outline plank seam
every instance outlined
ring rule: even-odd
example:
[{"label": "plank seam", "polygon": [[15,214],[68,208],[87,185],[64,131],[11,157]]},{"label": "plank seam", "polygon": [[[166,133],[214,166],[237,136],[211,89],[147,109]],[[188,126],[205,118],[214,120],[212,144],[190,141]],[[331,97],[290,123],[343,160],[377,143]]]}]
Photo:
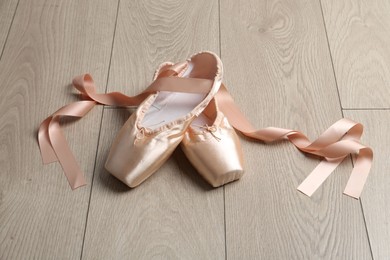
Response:
[{"label": "plank seam", "polygon": [[[89,198],[85,224],[83,237],[81,250],[80,259],[80,260],[83,259],[84,248],[88,222],[89,215],[90,209],[90,205],[92,197],[94,178],[97,165],[97,160],[100,143],[102,128],[105,107],[104,105],[101,114],[97,145],[95,156],[95,161],[93,169],[93,173],[90,186],[91,185]],[[107,92],[108,85],[111,66],[112,57],[113,53],[115,38],[116,31],[118,18],[120,2],[120,0],[118,0],[117,9],[114,27],[113,37],[112,41],[110,57],[107,74],[107,79],[106,83],[105,92]]]},{"label": "plank seam", "polygon": [[[223,188],[223,204],[224,228],[224,235],[225,253],[225,260],[227,260],[227,234],[226,215],[226,195],[225,197],[226,190],[224,185]],[[219,51],[219,55],[222,60],[222,53],[221,34],[221,2],[222,1],[218,0],[218,29]]]},{"label": "plank seam", "polygon": [[[371,259],[374,259],[371,243],[371,242],[367,226],[366,218],[365,215],[362,202],[362,199],[359,199],[359,201],[363,217],[363,220],[365,228],[368,241],[370,251],[371,255]],[[354,162],[353,161],[352,156],[350,156],[350,160],[353,167],[354,166]]]},{"label": "plank seam", "polygon": [[321,0],[319,0],[319,4],[321,12],[323,25],[325,33],[328,49],[329,57],[331,62],[332,72],[333,70],[334,79],[336,87],[338,97],[339,101],[340,108],[342,116],[343,118],[344,116],[343,109],[341,99],[339,88],[335,71],[333,57],[331,52],[330,45],[329,41],[328,34],[325,21],[323,10]]},{"label": "plank seam", "polygon": [[16,5],[14,13],[9,27],[6,38],[5,37],[5,41],[0,55],[0,62],[1,60],[2,59],[5,48],[8,41],[8,39],[11,29],[13,25],[14,19],[16,15],[17,10],[19,5],[20,0],[18,0],[17,5]]},{"label": "plank seam", "polygon": [[[334,62],[333,57],[331,51],[329,39],[323,9],[321,0],[319,0],[319,4],[321,12],[323,25],[325,33],[328,49],[328,51],[330,59],[334,77],[336,87],[340,106],[341,113],[343,118],[345,118],[344,113],[344,109],[342,106],[340,93],[336,75],[334,66]],[[363,219],[364,225],[366,232],[371,257],[373,260],[373,255],[371,243],[369,235],[365,218],[363,207],[361,200],[359,201]],[[353,168],[354,164],[353,161],[352,156],[349,156],[352,166]]]},{"label": "plank seam", "polygon": [[385,110],[383,111],[390,110],[390,108],[345,108],[342,110],[351,111],[380,111]]}]

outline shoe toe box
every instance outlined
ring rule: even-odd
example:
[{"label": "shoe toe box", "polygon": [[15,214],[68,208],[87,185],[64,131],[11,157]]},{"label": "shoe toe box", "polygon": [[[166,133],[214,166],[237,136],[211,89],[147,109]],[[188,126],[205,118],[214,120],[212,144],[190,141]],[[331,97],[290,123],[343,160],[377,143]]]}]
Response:
[{"label": "shoe toe box", "polygon": [[135,115],[133,114],[119,132],[115,139],[104,167],[114,176],[130,187],[135,187],[139,185],[160,168],[162,164],[166,161],[180,142],[182,138],[180,134],[180,129],[171,129],[160,133],[156,133],[149,135],[141,132],[135,125]]},{"label": "shoe toe box", "polygon": [[215,133],[203,133],[202,135],[198,135],[188,132],[184,136],[181,146],[188,159],[201,175],[207,181],[214,187],[218,187],[241,178],[244,172],[243,167],[243,158],[242,149],[238,137],[233,128],[229,127],[219,127]]}]

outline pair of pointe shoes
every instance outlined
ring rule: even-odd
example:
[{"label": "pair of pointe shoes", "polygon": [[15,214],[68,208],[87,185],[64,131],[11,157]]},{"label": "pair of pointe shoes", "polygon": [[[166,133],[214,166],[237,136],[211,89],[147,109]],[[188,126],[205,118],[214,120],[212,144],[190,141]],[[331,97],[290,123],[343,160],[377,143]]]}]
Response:
[{"label": "pair of pointe shoes", "polygon": [[300,131],[275,127],[256,129],[239,110],[222,82],[222,63],[214,53],[202,52],[181,63],[164,63],[158,69],[151,85],[137,96],[127,96],[118,92],[98,94],[91,75],[87,74],[76,77],[72,83],[80,92],[84,100],[75,102],[62,107],[43,121],[39,127],[38,140],[44,164],[59,161],[72,189],[86,185],[86,180],[61,130],[60,119],[66,117],[82,118],[96,105],[123,106],[139,106],[138,110],[130,116],[113,143],[106,165],[107,170],[130,187],[137,186],[158,170],[179,144],[191,162],[198,171],[212,186],[217,187],[240,178],[243,173],[242,153],[238,138],[232,126],[247,137],[264,142],[272,142],[280,140],[288,140],[301,151],[310,154],[324,158],[297,189],[310,197],[341,162],[351,153],[357,154],[356,161],[344,193],[354,198],[359,198],[369,173],[373,158],[372,148],[360,144],[360,140],[364,127],[359,123],[343,118],[336,122],[312,142]]},{"label": "pair of pointe shoes", "polygon": [[215,54],[208,52],[203,52],[194,55],[186,61],[178,64],[164,63],[157,69],[152,86],[153,90],[158,90],[151,94],[141,103],[136,112],[132,114],[117,135],[111,148],[105,167],[114,176],[130,187],[136,187],[157,171],[170,156],[179,144],[189,160],[206,181],[214,187],[220,186],[238,179],[243,175],[243,155],[237,134],[224,115],[218,108],[218,103],[215,97],[222,83],[222,62]]}]

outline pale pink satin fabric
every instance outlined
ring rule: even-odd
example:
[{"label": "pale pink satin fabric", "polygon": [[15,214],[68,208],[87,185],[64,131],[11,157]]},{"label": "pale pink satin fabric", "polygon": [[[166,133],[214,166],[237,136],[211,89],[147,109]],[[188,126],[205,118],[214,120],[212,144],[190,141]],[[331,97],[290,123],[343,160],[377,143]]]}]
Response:
[{"label": "pale pink satin fabric", "polygon": [[[372,149],[359,143],[363,130],[363,126],[348,119],[340,119],[328,129],[314,142],[310,142],[306,136],[297,131],[272,127],[256,130],[240,111],[223,84],[216,96],[220,108],[234,128],[249,137],[266,142],[271,142],[283,139],[287,139],[303,152],[319,156],[324,159],[303,182],[297,189],[310,197],[340,163],[350,154],[357,154],[356,162],[344,193],[354,198],[359,198],[369,173],[373,158]],[[98,94],[91,76],[87,74],[77,77],[73,80],[73,84],[81,93],[86,100],[73,103],[63,107],[42,122],[38,132],[38,140],[44,164],[59,161],[72,189],[77,188],[86,184],[83,174],[63,135],[59,122],[60,117],[67,116],[81,118],[86,114],[97,104],[101,104],[113,106],[137,106],[149,95],[158,91],[168,91],[198,93],[207,93],[211,87],[212,81],[204,79],[191,79],[176,77],[166,77],[178,73],[186,66],[186,62],[173,65],[169,70],[161,72],[159,77],[143,92],[136,96],[130,97],[118,92],[103,94]]]},{"label": "pale pink satin fabric", "polygon": [[235,129],[249,137],[266,142],[271,142],[284,139],[287,139],[303,152],[323,157],[324,159],[301,184],[297,189],[310,197],[333,171],[344,159],[347,155],[355,153],[358,154],[353,171],[343,193],[356,199],[360,197],[362,191],[370,170],[373,158],[373,153],[371,149],[359,143],[364,127],[360,124],[348,119],[341,119],[328,128],[316,141],[310,142],[307,137],[298,131],[272,127],[256,130],[241,112],[235,104],[233,99],[223,84],[215,97],[219,102],[219,108],[226,116]]}]

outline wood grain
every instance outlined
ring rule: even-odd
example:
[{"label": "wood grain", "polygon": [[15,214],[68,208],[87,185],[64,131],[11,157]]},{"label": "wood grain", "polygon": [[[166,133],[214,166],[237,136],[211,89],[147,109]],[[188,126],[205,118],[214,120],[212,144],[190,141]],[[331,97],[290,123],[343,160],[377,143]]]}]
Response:
[{"label": "wood grain", "polygon": [[130,111],[118,109],[105,109],[94,181],[83,256],[86,259],[150,259],[154,258],[163,259],[224,259],[224,234],[223,189],[213,189],[201,179],[186,159],[182,152],[178,150],[173,154],[174,159],[169,160],[163,167],[140,186],[132,190],[108,173],[103,167],[111,144],[117,132],[130,115]]},{"label": "wood grain", "polygon": [[[120,0],[104,0],[69,1],[51,0],[0,0],[0,52],[4,50],[0,67],[0,259],[136,259],[372,259],[387,259],[390,254],[387,244],[390,239],[390,209],[386,203],[390,181],[387,176],[389,152],[386,141],[390,116],[387,110],[349,110],[355,108],[389,108],[389,22],[389,1],[350,0],[346,1],[324,0],[320,2],[291,0],[161,1],[152,0],[142,1]],[[86,175],[88,186],[72,192],[58,163],[43,166],[36,140],[37,128],[42,120],[61,106],[77,99],[69,86],[74,75],[91,72],[98,86],[98,91],[121,91],[130,95],[140,92],[149,83],[157,65],[164,61],[179,61],[198,51],[207,49],[220,54],[225,66],[225,82],[245,114],[257,127],[276,126],[297,129],[306,133],[313,139],[342,116],[338,95],[339,90],[345,116],[363,123],[366,128],[363,142],[374,148],[375,158],[372,170],[360,202],[341,195],[351,170],[351,162],[347,159],[310,199],[295,189],[319,161],[299,153],[291,144],[283,142],[267,145],[242,139],[246,162],[246,173],[242,180],[215,190],[202,180],[179,149],[163,167],[138,188],[130,189],[108,174],[103,167],[111,143],[116,133],[132,111],[123,109],[96,108],[81,121],[64,121],[65,134]]]},{"label": "wood grain", "polygon": [[[221,57],[224,62],[225,80],[237,102],[245,113],[257,127],[276,126],[300,130],[314,138],[342,116],[321,16],[321,10],[318,2],[310,1],[232,1],[221,1]],[[319,161],[304,156],[289,144],[283,143],[268,145],[243,140],[246,162],[246,174],[241,181],[225,186],[227,259],[371,259],[361,207],[359,202],[341,195],[352,167],[348,160],[342,164],[318,191],[310,199],[295,189]]]},{"label": "wood grain", "polygon": [[334,67],[340,93],[342,104],[344,108],[390,108],[390,2],[386,0],[379,0],[375,1],[365,0],[349,0],[345,1],[329,0],[323,0],[322,5]]},{"label": "wood grain", "polygon": [[207,1],[203,0],[194,2],[189,0],[183,1],[174,0],[168,1],[155,1],[149,0],[140,2],[138,1],[122,0],[120,6],[115,40],[108,89],[110,91],[121,91],[130,95],[139,94],[151,81],[157,66],[166,61],[176,62],[184,60],[194,53],[204,50],[208,50],[219,53],[218,0]]},{"label": "wood grain", "polygon": [[[198,175],[185,158],[179,149],[166,164],[139,187],[130,189],[104,171],[103,165],[106,159],[108,150],[116,133],[130,114],[118,114],[118,110],[105,109],[92,195],[83,255],[86,260],[99,258],[108,259],[225,259],[223,189],[211,189]],[[131,95],[138,93],[149,83],[158,65],[166,60],[177,61],[185,59],[190,55],[203,49],[207,49],[218,52],[218,1],[125,1],[121,0],[109,80],[109,91],[119,90]]]},{"label": "wood grain", "polygon": [[389,221],[390,215],[390,209],[388,201],[390,194],[389,188],[390,186],[390,178],[389,174],[390,164],[389,159],[390,155],[390,151],[387,140],[390,129],[389,123],[390,121],[390,111],[370,110],[372,111],[344,111],[345,116],[361,123],[365,126],[365,132],[362,141],[374,150],[374,161],[370,175],[364,189],[361,200],[371,246],[374,259],[387,259],[390,255],[390,249],[388,245],[390,240],[390,225]]},{"label": "wood grain", "polygon": [[18,0],[3,0],[1,1],[0,2],[0,60],[6,40],[14,15],[17,6]]},{"label": "wood grain", "polygon": [[[72,192],[58,163],[43,166],[36,139],[38,127],[42,120],[61,106],[75,100],[70,85],[73,76],[89,71],[95,74],[98,82],[106,82],[117,7],[103,0],[97,1],[21,0],[11,29],[0,65],[0,170],[0,259],[76,259],[80,257],[91,185]],[[75,125],[67,121],[65,129],[71,147],[86,174],[87,183],[91,183],[96,151],[102,109],[96,109]]]}]

